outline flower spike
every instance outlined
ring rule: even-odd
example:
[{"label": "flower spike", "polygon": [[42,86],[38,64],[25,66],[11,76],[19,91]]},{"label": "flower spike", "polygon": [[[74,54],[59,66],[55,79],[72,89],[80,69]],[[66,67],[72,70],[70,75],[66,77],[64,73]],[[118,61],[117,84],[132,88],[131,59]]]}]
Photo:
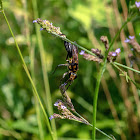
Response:
[{"label": "flower spike", "polygon": [[43,20],[39,18],[35,20],[34,19],[33,23],[37,23],[41,26],[40,30],[45,30],[49,33],[53,33],[51,34],[62,36],[64,38],[65,38],[67,37],[63,34],[62,33],[60,30],[60,27],[57,27],[53,26],[52,22],[50,22],[47,20]]}]

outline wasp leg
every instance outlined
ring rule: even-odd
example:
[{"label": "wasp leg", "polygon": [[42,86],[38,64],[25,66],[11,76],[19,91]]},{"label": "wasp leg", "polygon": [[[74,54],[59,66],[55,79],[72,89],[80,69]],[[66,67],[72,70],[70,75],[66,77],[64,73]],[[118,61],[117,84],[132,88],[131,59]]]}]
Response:
[{"label": "wasp leg", "polygon": [[67,79],[71,82],[70,83],[67,87],[65,91],[70,87],[73,82],[73,80],[71,80]]},{"label": "wasp leg", "polygon": [[62,84],[62,80],[64,79],[67,74],[70,74],[67,72],[65,72],[60,80],[60,84]]},{"label": "wasp leg", "polygon": [[67,53],[66,60],[67,62],[68,59],[68,55]]},{"label": "wasp leg", "polygon": [[[66,86],[70,81],[70,83],[65,90],[66,91],[70,86],[73,82],[74,81],[69,78],[63,85]],[[62,84],[61,83],[61,85],[62,85]]]},{"label": "wasp leg", "polygon": [[[70,87],[73,82],[73,79],[72,82],[69,78],[63,85],[62,83],[60,87],[62,88],[63,86],[63,92],[64,94],[66,90]],[[65,87],[68,83],[70,80],[70,84],[65,88]]]},{"label": "wasp leg", "polygon": [[55,69],[52,73],[53,74],[54,74],[58,67],[65,66],[69,66],[69,64],[61,64],[57,65]]}]

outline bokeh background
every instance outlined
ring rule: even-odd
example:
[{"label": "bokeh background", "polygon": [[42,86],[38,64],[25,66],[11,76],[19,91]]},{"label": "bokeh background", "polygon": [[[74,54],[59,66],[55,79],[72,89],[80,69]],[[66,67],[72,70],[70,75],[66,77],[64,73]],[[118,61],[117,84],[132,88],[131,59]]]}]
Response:
[{"label": "bokeh background", "polygon": [[[39,17],[37,18],[46,19],[52,22],[54,26],[60,27],[62,33],[66,35],[70,40],[75,41],[80,45],[88,49],[95,48],[101,49],[103,54],[105,50],[103,45],[100,40],[101,35],[107,36],[110,42],[127,18],[128,12],[129,1],[125,0],[37,0],[37,9],[34,9],[36,0],[3,0],[3,5],[8,19],[29,70],[33,70],[33,76],[36,87],[45,107],[46,103],[45,89],[39,49],[38,45],[39,43],[36,35],[35,24],[32,23],[35,18],[35,12],[38,12]],[[29,80],[25,72],[14,42],[2,13],[0,13],[0,140],[23,140],[40,140],[40,133],[38,127],[38,119],[36,113],[36,103]],[[131,82],[127,82],[125,78],[120,76],[120,72],[109,63],[102,79],[98,98],[97,119],[97,127],[106,133],[113,136],[118,140],[140,140],[140,106],[139,102],[140,90],[135,87]],[[93,98],[97,76],[99,71],[99,63],[88,61],[79,55],[79,69],[77,78],[67,91],[78,113],[92,123],[92,111]],[[45,63],[47,70],[49,86],[46,87],[50,89],[53,104],[58,99],[62,98],[59,89],[60,80],[62,77],[63,73],[67,71],[66,67],[58,68],[54,74],[51,74],[57,65],[66,63],[66,51],[62,40],[44,31],[41,31],[45,57]],[[139,70],[139,55],[136,54],[137,61],[134,60],[133,67],[128,58],[128,55],[134,53],[131,46],[123,41],[130,35],[134,35],[137,41],[140,43],[140,19],[136,18],[133,22],[129,22],[115,42],[113,49],[121,48],[121,53],[116,61],[127,66],[131,66],[135,69]],[[56,120],[57,133],[59,140],[87,140],[91,138],[92,127],[68,120]],[[48,140],[50,139],[43,114],[40,110],[40,119],[42,123],[42,131],[43,139]],[[138,74],[125,69],[128,73],[130,77],[138,83],[140,82],[140,78]],[[98,132],[96,138],[107,140],[105,136]],[[31,65],[31,57],[34,57],[34,66]],[[54,112],[58,114],[58,110],[54,106]],[[136,2],[133,0],[132,5]]]}]

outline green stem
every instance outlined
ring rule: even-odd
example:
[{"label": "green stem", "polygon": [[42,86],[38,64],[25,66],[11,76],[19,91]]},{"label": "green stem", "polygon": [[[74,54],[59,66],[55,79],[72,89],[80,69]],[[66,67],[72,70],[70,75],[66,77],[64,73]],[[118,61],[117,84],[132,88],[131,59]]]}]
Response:
[{"label": "green stem", "polygon": [[101,66],[100,71],[97,77],[97,80],[94,94],[93,101],[93,125],[92,136],[92,140],[95,140],[96,136],[96,130],[95,132],[96,123],[96,119],[97,105],[98,96],[100,84],[102,76],[105,71],[106,68],[107,58],[109,52],[112,48],[115,41],[119,35],[121,31],[125,26],[131,19],[129,19],[131,18],[127,19],[126,23],[125,21],[124,23],[113,39],[109,46],[109,49],[106,51],[103,65]]},{"label": "green stem", "polygon": [[[37,115],[37,119],[38,125],[39,130],[40,140],[44,140],[45,139],[44,134],[43,123],[41,119],[42,115],[40,114],[42,114],[40,106],[38,101],[35,96],[35,92],[34,94],[35,102],[35,107]],[[30,54],[31,66],[30,64],[31,70],[31,75],[33,79],[34,84],[35,82],[34,67],[34,46],[33,44],[31,49],[30,47]],[[34,93],[34,90],[33,91]]]},{"label": "green stem", "polygon": [[[30,66],[31,76],[33,80],[34,84],[35,82],[35,74],[34,67],[35,69],[34,64],[35,60],[34,58],[35,54],[34,50],[35,52],[35,45],[32,41],[32,47],[31,44],[31,39],[29,29],[29,24],[28,17],[27,12],[28,14],[27,7],[27,0],[24,0],[24,7],[26,12],[25,13],[25,17],[24,15],[25,19],[25,23],[26,27],[25,26],[26,33],[27,43],[30,53],[30,62],[31,60]],[[38,101],[36,97],[35,98],[35,94],[34,92],[35,106],[36,112],[38,125],[40,140],[45,140],[44,131],[42,117],[42,111]],[[32,90],[33,92],[35,91],[33,90]]]},{"label": "green stem", "polygon": [[[127,75],[127,78],[139,89],[140,89],[140,85],[138,84],[134,81]],[[122,72],[125,77],[125,73],[127,72],[125,72],[121,69],[114,63],[111,64],[118,69],[118,70]]]},{"label": "green stem", "polygon": [[5,19],[10,31],[13,38],[15,42],[16,47],[20,56],[22,62],[25,67],[26,65],[22,55],[16,40],[14,35],[10,26],[7,18],[3,9],[2,12],[4,16]]},{"label": "green stem", "polygon": [[[101,130],[96,127],[95,128],[96,130],[107,137],[112,140],[114,140],[114,139]],[[74,113],[78,116],[83,120],[86,122],[88,122],[86,123],[92,127],[94,126],[91,124],[85,119],[77,112],[75,111]]]},{"label": "green stem", "polygon": [[130,70],[140,74],[140,71],[134,69],[124,65],[116,62],[111,62],[111,63],[122,67]]},{"label": "green stem", "polygon": [[[45,101],[47,105],[47,109],[49,116],[53,114],[53,109],[51,96],[50,91],[50,89],[48,77],[46,65],[45,54],[43,43],[41,33],[39,30],[39,28],[36,24],[35,26],[36,30],[37,34],[36,33],[37,37],[38,45],[40,53],[41,63],[42,68],[43,76],[45,91],[46,94]],[[34,15],[36,19],[38,16],[37,2],[36,0],[32,0]],[[56,128],[55,123],[55,119],[53,119],[52,121],[51,119],[51,124],[54,137],[55,140],[57,139]]]},{"label": "green stem", "polygon": [[88,124],[90,124],[87,120],[82,117],[78,112],[74,111],[74,113],[78,116]]},{"label": "green stem", "polygon": [[34,91],[33,93],[35,93],[35,97],[36,96],[38,101],[39,101],[41,107],[46,120],[46,123],[49,129],[49,131],[53,139],[53,133],[51,129],[51,128],[48,117],[45,110],[43,105],[40,99],[39,94],[38,94],[32,79],[28,70],[26,66],[23,65],[23,66],[28,77],[30,81]]},{"label": "green stem", "polygon": [[108,50],[107,51],[107,56],[110,50],[111,50],[114,43],[117,38],[122,30],[126,25],[129,21],[131,21],[132,18],[128,18],[121,27],[120,29],[115,36],[109,46],[110,46]]},{"label": "green stem", "polygon": [[[35,106],[37,117],[38,126],[39,132],[40,140],[45,140],[44,130],[43,125],[42,111],[38,101],[36,97],[34,96],[35,100]],[[34,69],[35,69],[34,65],[35,59],[35,45],[34,41],[32,41],[32,47],[30,46],[29,45],[30,51],[30,62],[31,60],[30,66],[31,74],[34,84],[35,82],[35,73]],[[29,43],[30,39],[30,35],[27,35],[28,40],[27,43],[28,44],[31,44],[31,43]],[[27,17],[26,22],[26,23],[28,26],[29,28],[28,19]],[[33,94],[35,95],[35,93]],[[33,91],[34,93],[34,90]]]},{"label": "green stem", "polygon": [[44,131],[42,117],[42,112],[38,101],[36,98],[35,103],[37,115],[37,119],[39,131],[40,140],[45,140]]},{"label": "green stem", "polygon": [[[94,56],[96,56],[96,55],[87,49],[70,40],[66,38],[65,38],[62,36],[55,33],[51,33],[60,38],[61,38],[61,39],[71,43],[71,44],[75,45],[79,48]],[[128,18],[126,22],[124,22],[124,23],[113,39],[108,50],[107,51],[106,56],[104,60],[106,59],[109,52],[111,50],[112,46],[114,43],[116,39],[120,33],[121,31],[125,26],[132,18]]]},{"label": "green stem", "polygon": [[[27,0],[22,0],[22,3],[24,7],[25,12],[24,12],[25,28],[26,37],[27,41],[26,41],[30,54],[29,53],[30,59],[30,63],[31,61],[30,66],[31,76],[33,80],[34,84],[35,82],[35,78],[34,63],[35,49],[35,45],[32,40],[32,47],[31,44],[31,40],[29,24],[29,17],[27,13],[28,13],[28,8],[27,10],[28,4]],[[40,140],[45,140],[44,133],[43,125],[42,116],[42,111],[38,101],[35,95],[35,93],[33,94],[34,96],[35,102],[35,106],[37,118],[39,132]],[[34,92],[33,88],[32,91]]]},{"label": "green stem", "polygon": [[115,139],[111,137],[96,127],[95,128],[95,129],[107,137],[112,140],[113,140]]},{"label": "green stem", "polygon": [[92,124],[93,122],[92,136],[92,140],[95,140],[96,136],[95,128],[96,126],[96,119],[97,105],[98,96],[100,84],[103,72],[104,68],[104,67],[106,64],[105,62],[104,64],[100,69],[100,71],[97,77],[96,85],[93,99],[93,120]]},{"label": "green stem", "polygon": [[96,56],[96,55],[87,49],[83,47],[72,41],[67,38],[65,38],[55,33],[51,33],[54,35],[62,39],[63,40],[64,40],[71,43],[72,44],[76,46],[82,50],[83,50],[90,54],[94,56]]},{"label": "green stem", "polygon": [[37,98],[39,102],[43,112],[46,120],[47,126],[52,137],[53,139],[53,134],[51,128],[48,117],[46,113],[43,105],[41,101],[38,93],[32,79],[29,72],[23,57],[18,45],[14,35],[11,28],[7,18],[3,9],[2,8],[2,12],[8,26],[12,36],[15,42],[16,47],[20,56],[21,60],[23,64],[23,66],[28,77],[30,81],[34,91],[33,93],[35,93],[35,95]]}]

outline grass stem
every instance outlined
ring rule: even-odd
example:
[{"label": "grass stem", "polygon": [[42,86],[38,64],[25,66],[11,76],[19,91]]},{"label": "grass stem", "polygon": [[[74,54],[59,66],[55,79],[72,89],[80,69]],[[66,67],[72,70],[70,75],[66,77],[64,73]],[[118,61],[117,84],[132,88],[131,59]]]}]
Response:
[{"label": "grass stem", "polygon": [[[30,81],[34,91],[33,93],[35,93],[35,95],[37,98],[39,102],[42,109],[43,113],[45,117],[46,123],[49,131],[53,139],[54,139],[53,132],[52,132],[49,120],[44,108],[44,107],[41,101],[38,93],[35,86],[33,81],[29,72],[26,64],[23,57],[19,47],[16,40],[12,30],[9,23],[7,18],[3,9],[1,11],[4,17],[10,31],[13,38],[15,42],[16,47],[20,56],[21,60],[23,64],[23,66],[28,77]],[[3,7],[2,5],[1,7]]]},{"label": "grass stem", "polygon": [[92,136],[92,140],[95,140],[96,138],[96,133],[95,129],[96,125],[96,119],[97,105],[98,96],[100,84],[102,76],[106,69],[107,59],[108,54],[109,52],[112,48],[115,41],[119,35],[121,31],[130,20],[130,19],[131,18],[127,19],[127,22],[126,20],[122,26],[113,39],[109,46],[109,49],[106,51],[104,61],[102,65],[100,66],[100,70],[98,75],[97,78],[95,90],[93,98],[93,125]]},{"label": "grass stem", "polygon": [[[53,109],[51,96],[50,91],[50,89],[48,77],[45,58],[45,54],[42,38],[40,30],[39,32],[39,28],[36,24],[35,27],[36,29],[36,33],[38,44],[39,49],[40,53],[41,63],[43,75],[44,84],[46,96],[45,100],[47,105],[47,109],[49,116],[53,114]],[[38,14],[37,1],[36,0],[32,0],[34,15],[35,18],[38,18],[39,15]],[[56,128],[55,123],[55,119],[54,119],[52,120],[51,121],[51,125],[53,133],[55,140],[57,139]]]},{"label": "grass stem", "polygon": [[130,67],[124,65],[116,62],[113,62],[111,63],[122,67],[135,72],[139,74],[140,74],[140,71],[134,69]]}]

